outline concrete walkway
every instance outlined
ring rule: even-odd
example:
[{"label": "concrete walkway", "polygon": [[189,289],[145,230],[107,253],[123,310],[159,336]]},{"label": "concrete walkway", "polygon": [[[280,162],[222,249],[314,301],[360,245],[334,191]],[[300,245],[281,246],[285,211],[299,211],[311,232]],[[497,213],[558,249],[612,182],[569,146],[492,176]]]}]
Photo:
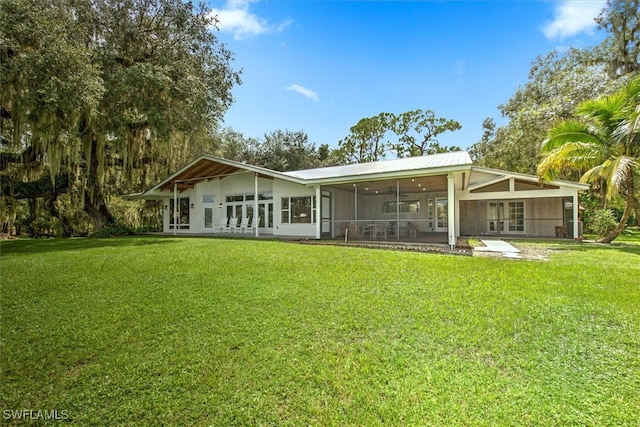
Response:
[{"label": "concrete walkway", "polygon": [[500,253],[505,257],[518,259],[522,258],[520,253],[521,251],[513,246],[501,240],[480,240],[486,246],[482,247],[475,247],[473,251]]}]

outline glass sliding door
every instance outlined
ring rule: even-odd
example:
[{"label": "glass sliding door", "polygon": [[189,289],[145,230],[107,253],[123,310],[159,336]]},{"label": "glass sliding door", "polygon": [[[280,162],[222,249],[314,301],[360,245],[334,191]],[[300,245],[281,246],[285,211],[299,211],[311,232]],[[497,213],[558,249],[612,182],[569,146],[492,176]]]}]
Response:
[{"label": "glass sliding door", "polygon": [[525,234],[525,201],[518,201],[496,202],[488,202],[488,231],[491,233],[502,234],[500,233],[513,234]]}]

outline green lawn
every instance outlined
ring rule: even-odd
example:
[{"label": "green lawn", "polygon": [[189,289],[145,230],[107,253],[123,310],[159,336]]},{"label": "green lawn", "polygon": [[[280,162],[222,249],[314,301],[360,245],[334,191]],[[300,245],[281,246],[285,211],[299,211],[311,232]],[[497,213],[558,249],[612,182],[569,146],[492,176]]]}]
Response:
[{"label": "green lawn", "polygon": [[69,422],[84,425],[487,425],[637,425],[640,418],[640,236],[629,236],[617,245],[515,242],[552,251],[548,261],[510,260],[265,241],[156,237],[110,239],[30,240],[3,241],[1,247],[1,358],[0,407],[5,423],[8,410],[64,410]]}]

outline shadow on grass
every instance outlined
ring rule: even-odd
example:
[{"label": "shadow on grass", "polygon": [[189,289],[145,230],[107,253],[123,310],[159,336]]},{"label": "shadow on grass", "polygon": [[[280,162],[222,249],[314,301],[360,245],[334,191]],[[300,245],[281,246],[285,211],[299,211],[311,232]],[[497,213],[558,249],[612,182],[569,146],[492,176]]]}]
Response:
[{"label": "shadow on grass", "polygon": [[623,241],[615,241],[610,244],[597,243],[593,241],[584,241],[579,243],[571,240],[555,240],[533,239],[519,240],[521,239],[509,239],[508,242],[516,246],[521,245],[539,245],[554,251],[579,252],[587,252],[595,250],[600,250],[633,254],[640,256],[640,236],[633,236],[632,238],[620,239]]},{"label": "shadow on grass", "polygon": [[613,251],[619,252],[628,253],[640,256],[640,245],[634,244],[617,243],[605,244],[586,242],[582,242],[584,243],[572,245],[569,250],[576,251],[584,251],[584,252],[596,249],[600,250]]},{"label": "shadow on grass", "polygon": [[173,243],[174,239],[172,237],[152,236],[127,236],[129,237],[106,238],[50,238],[44,239],[22,238],[0,241],[0,257],[17,255],[82,250],[96,248],[106,248],[131,247],[138,246],[143,247],[151,245],[168,244]]}]

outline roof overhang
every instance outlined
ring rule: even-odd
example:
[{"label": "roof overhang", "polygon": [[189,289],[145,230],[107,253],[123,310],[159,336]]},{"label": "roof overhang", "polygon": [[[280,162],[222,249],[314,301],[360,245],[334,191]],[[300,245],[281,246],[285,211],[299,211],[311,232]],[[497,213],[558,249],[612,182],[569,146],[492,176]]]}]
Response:
[{"label": "roof overhang", "polygon": [[489,168],[484,167],[472,166],[471,169],[478,172],[492,174],[497,177],[493,180],[467,187],[470,191],[512,178],[542,185],[551,185],[572,188],[581,191],[589,190],[590,185],[576,182],[561,180],[556,180],[544,181],[538,176]]},{"label": "roof overhang", "polygon": [[164,180],[142,193],[130,194],[123,197],[134,199],[143,199],[152,200],[164,197],[175,190],[179,192],[195,187],[196,184],[203,181],[217,178],[222,179],[228,176],[240,173],[252,173],[262,178],[271,179],[278,178],[303,184],[302,180],[282,174],[282,173],[259,167],[207,155],[202,155],[197,158]]},{"label": "roof overhang", "polygon": [[452,166],[419,169],[403,170],[398,171],[348,175],[337,177],[310,179],[305,180],[306,185],[334,185],[377,181],[393,179],[399,179],[441,175],[446,175],[450,173],[471,171],[471,165],[458,165]]}]

